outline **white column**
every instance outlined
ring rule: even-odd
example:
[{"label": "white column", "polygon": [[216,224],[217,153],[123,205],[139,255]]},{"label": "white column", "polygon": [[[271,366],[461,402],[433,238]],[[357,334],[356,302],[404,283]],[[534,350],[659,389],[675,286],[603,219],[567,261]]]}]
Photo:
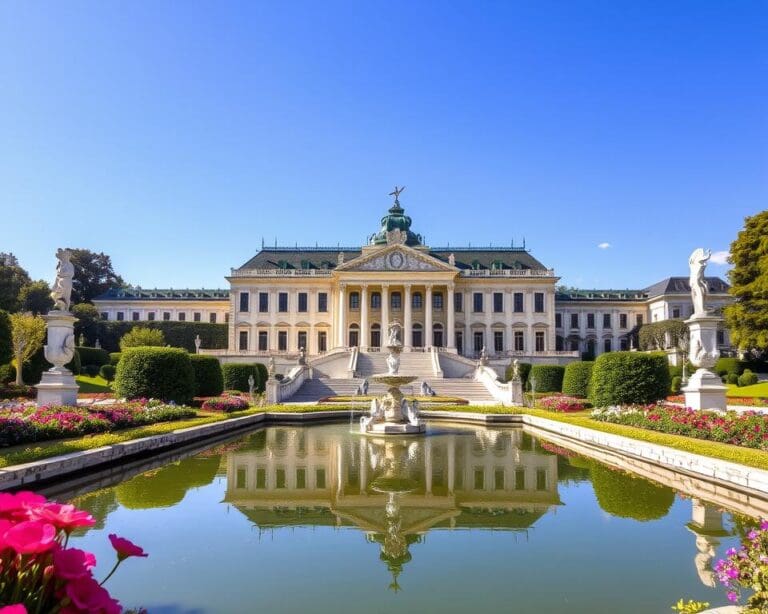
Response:
[{"label": "white column", "polygon": [[446,348],[455,348],[455,332],[454,287],[453,283],[449,283],[447,286],[446,299],[446,304],[445,306],[447,315],[446,332],[446,338],[444,341]]},{"label": "white column", "polygon": [[389,326],[389,309],[390,305],[389,290],[389,286],[385,284],[382,284],[381,295],[381,347],[383,348],[386,344],[389,332],[388,330]]},{"label": "white column", "polygon": [[346,320],[345,316],[346,310],[346,285],[340,283],[338,297],[338,326],[339,328],[337,338],[339,347],[346,347],[347,343],[346,336]]},{"label": "white column", "polygon": [[367,285],[362,285],[360,293],[360,347],[367,349],[370,344],[370,340],[368,318],[368,307],[367,303],[368,289]]},{"label": "white column", "polygon": [[433,290],[432,285],[427,285],[425,295],[425,303],[424,307],[425,311],[425,333],[424,346],[429,349],[433,344],[433,333],[432,292]]},{"label": "white column", "polygon": [[410,349],[413,345],[412,338],[412,296],[411,291],[412,289],[410,284],[406,284],[404,287],[404,324],[403,322],[404,331],[403,342],[405,347]]}]

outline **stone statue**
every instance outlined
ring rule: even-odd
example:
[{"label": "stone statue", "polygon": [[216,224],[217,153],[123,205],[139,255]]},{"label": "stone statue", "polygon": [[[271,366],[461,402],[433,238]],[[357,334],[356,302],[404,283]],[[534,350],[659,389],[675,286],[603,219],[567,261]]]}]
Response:
[{"label": "stone statue", "polygon": [[248,382],[249,392],[250,397],[253,397],[255,382],[253,374],[250,374],[247,381]]},{"label": "stone statue", "polygon": [[705,315],[706,313],[704,303],[705,297],[708,292],[708,288],[705,276],[705,268],[711,256],[711,250],[705,250],[702,248],[697,248],[691,255],[689,259],[690,275],[689,281],[693,305],[693,317]]},{"label": "stone statue", "polygon": [[198,333],[194,340],[195,347],[196,349],[196,353],[200,354],[199,353],[202,341]]},{"label": "stone statue", "polygon": [[414,426],[418,426],[420,422],[419,417],[419,410],[418,401],[414,400],[413,402],[409,404],[405,400],[403,401],[406,405],[406,409],[405,416],[409,423]]},{"label": "stone statue", "polygon": [[97,338],[95,342],[94,347],[97,349],[101,349],[101,344],[99,338]]},{"label": "stone statue", "polygon": [[306,353],[304,347],[300,347],[302,348],[299,348],[298,364],[303,366],[306,362]]},{"label": "stone statue", "polygon": [[449,256],[448,261],[449,265],[454,266],[455,266],[455,257],[454,253],[451,253]]},{"label": "stone statue", "polygon": [[386,360],[389,375],[396,375],[399,370],[400,358],[396,353],[390,352],[387,357]]},{"label": "stone statue", "polygon": [[480,354],[480,364],[483,365],[487,365],[488,363],[488,354],[485,345],[483,345]]},{"label": "stone statue", "polygon": [[393,192],[389,193],[389,195],[394,196],[394,203],[397,207],[398,206],[400,205],[399,200],[399,196],[405,188],[405,186],[398,188],[398,186],[395,186],[395,188]]},{"label": "stone statue", "polygon": [[85,346],[85,338],[83,333],[82,332],[79,336],[78,340],[80,348]]},{"label": "stone statue", "polygon": [[269,378],[273,378],[275,374],[275,361],[273,356],[270,356],[268,362],[268,376]]},{"label": "stone statue", "polygon": [[388,339],[387,346],[398,346],[402,344],[399,338],[399,333],[400,327],[398,323],[393,323],[389,325],[388,332]]},{"label": "stone statue", "polygon": [[367,395],[369,386],[369,383],[367,379],[364,379],[361,385],[361,390],[363,395]]},{"label": "stone statue", "polygon": [[421,386],[421,395],[424,396],[428,396],[429,392],[429,387],[426,381],[422,381]]},{"label": "stone statue", "polygon": [[71,262],[71,251],[59,248],[56,253],[58,260],[56,278],[54,282],[51,297],[54,301],[54,310],[69,312],[74,273],[75,271],[74,266]]},{"label": "stone statue", "polygon": [[515,381],[520,381],[520,372],[519,361],[518,359],[514,359],[512,363],[512,380]]}]

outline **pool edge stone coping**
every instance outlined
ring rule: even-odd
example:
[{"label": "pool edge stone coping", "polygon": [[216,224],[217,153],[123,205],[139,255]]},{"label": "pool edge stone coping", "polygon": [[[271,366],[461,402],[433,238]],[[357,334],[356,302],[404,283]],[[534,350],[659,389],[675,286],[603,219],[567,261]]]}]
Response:
[{"label": "pool edge stone coping", "polygon": [[[0,469],[0,491],[56,479],[132,457],[176,447],[212,436],[241,430],[255,425],[294,424],[351,420],[363,411],[336,410],[325,412],[264,412],[203,425],[188,427],[161,434],[16,465]],[[444,411],[423,411],[424,417],[434,421],[488,425],[528,425],[545,432],[551,432],[564,438],[643,460],[728,486],[768,495],[768,471],[679,450],[656,444],[526,414],[480,414]]]}]

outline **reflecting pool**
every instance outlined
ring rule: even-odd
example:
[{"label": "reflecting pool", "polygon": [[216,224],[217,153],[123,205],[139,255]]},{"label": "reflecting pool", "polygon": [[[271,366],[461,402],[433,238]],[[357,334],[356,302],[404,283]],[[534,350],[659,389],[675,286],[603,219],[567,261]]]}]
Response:
[{"label": "reflecting pool", "polygon": [[725,592],[716,586],[710,566],[740,539],[767,504],[669,472],[634,464],[632,474],[519,429],[431,425],[426,438],[370,439],[351,433],[348,424],[304,427],[270,427],[171,459],[149,461],[93,477],[91,482],[54,485],[44,493],[93,512],[98,524],[70,542],[97,554],[97,578],[106,574],[114,558],[106,534],[126,536],[150,553],[149,559],[129,559],[109,582],[110,591],[126,606],[146,606],[150,612],[499,612],[666,612],[681,596],[725,605]]}]

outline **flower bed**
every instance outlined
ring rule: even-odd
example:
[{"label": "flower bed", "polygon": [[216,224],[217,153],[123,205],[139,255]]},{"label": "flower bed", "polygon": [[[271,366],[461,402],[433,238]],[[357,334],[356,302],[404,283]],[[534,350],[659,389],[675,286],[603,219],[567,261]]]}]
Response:
[{"label": "flower bed", "polygon": [[92,515],[73,506],[49,502],[42,496],[29,492],[20,492],[15,494],[0,493],[0,599],[1,611],[17,614],[29,612],[65,612],[69,613],[94,612],[109,614],[122,612],[122,607],[102,586],[124,560],[130,557],[147,557],[146,553],[128,540],[113,534],[108,536],[116,554],[116,563],[101,584],[92,576],[96,561],[94,554],[79,549],[66,547],[70,533],[77,528],[90,527],[96,523]]},{"label": "flower bed", "polygon": [[562,412],[571,412],[582,411],[588,407],[588,402],[584,399],[562,395],[553,395],[539,399],[537,403],[541,408],[553,411]]},{"label": "flower bed", "polygon": [[[727,396],[726,400],[729,405],[733,405],[755,407],[768,407],[768,398],[760,397],[737,397]],[[684,395],[667,396],[667,401],[675,403],[685,403]]]},{"label": "flower bed", "polygon": [[732,411],[724,412],[696,410],[663,404],[643,406],[612,407],[594,410],[591,415],[594,420],[638,427],[663,432],[764,450],[768,450],[768,416],[752,411],[739,413]]},{"label": "flower bed", "polygon": [[719,560],[715,565],[714,570],[720,583],[728,590],[727,596],[730,601],[735,603],[739,601],[742,589],[752,590],[752,594],[748,599],[746,612],[765,612],[768,608],[768,522],[763,521],[759,528],[751,530],[743,541],[739,549],[731,548],[726,552],[726,559]]},{"label": "flower bed", "polygon": [[172,405],[153,400],[142,399],[135,401],[88,407],[49,406],[38,407],[33,404],[10,404],[0,407],[0,446],[6,446],[52,439],[77,436],[193,417],[197,414],[189,407]]},{"label": "flower bed", "polygon": [[201,405],[202,409],[210,411],[220,411],[225,413],[243,410],[249,408],[249,402],[242,397],[226,395],[228,396],[212,397],[205,400]]}]

